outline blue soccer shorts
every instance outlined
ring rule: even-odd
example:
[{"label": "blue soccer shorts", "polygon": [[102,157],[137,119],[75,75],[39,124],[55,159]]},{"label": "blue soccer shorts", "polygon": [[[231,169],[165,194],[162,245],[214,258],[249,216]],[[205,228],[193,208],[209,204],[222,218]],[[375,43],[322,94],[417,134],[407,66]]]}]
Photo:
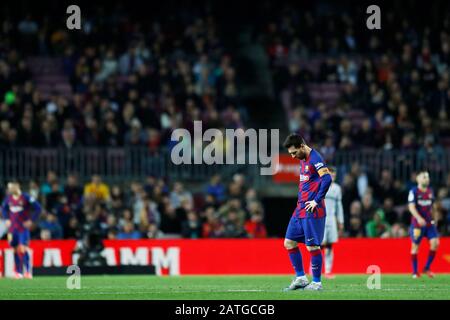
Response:
[{"label": "blue soccer shorts", "polygon": [[290,220],[286,233],[285,238],[291,240],[298,242],[303,243],[307,246],[320,246],[322,242],[324,237],[325,225],[325,217],[319,218],[308,217],[304,218],[299,218],[293,215]]},{"label": "blue soccer shorts", "polygon": [[429,225],[431,226],[417,227],[411,226],[409,231],[412,242],[418,245],[421,241],[424,236],[430,240],[438,237],[438,233],[437,229],[435,225]]},{"label": "blue soccer shorts", "polygon": [[8,234],[8,237],[9,243],[11,247],[15,247],[19,245],[23,245],[27,246],[29,245],[30,237],[30,232],[29,230],[26,230],[22,231],[14,231]]}]

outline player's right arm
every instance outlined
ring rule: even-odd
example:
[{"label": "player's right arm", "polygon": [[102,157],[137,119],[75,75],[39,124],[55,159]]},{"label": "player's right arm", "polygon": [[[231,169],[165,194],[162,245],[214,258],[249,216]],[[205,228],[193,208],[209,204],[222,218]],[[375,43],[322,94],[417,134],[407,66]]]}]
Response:
[{"label": "player's right arm", "polygon": [[420,226],[424,226],[426,225],[426,221],[425,220],[419,213],[416,207],[415,200],[415,194],[413,190],[410,190],[408,197],[408,207],[409,211],[414,217],[416,219]]}]

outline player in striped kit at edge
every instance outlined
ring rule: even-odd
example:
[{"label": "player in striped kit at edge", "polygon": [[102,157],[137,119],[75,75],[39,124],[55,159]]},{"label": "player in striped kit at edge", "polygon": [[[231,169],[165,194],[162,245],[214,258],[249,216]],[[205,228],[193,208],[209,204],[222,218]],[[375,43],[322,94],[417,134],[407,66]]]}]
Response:
[{"label": "player in striped kit at edge", "polygon": [[325,233],[321,248],[324,248],[325,258],[325,278],[331,279],[335,277],[332,273],[332,269],[334,257],[333,248],[333,244],[338,241],[338,234],[344,230],[344,217],[342,201],[342,191],[340,186],[336,182],[336,168],[329,166],[329,171],[333,181],[325,197],[325,205],[327,210],[325,226]]},{"label": "player in striped kit at edge", "polygon": [[417,278],[421,276],[418,270],[418,254],[419,246],[423,237],[426,237],[429,241],[430,248],[428,258],[422,272],[432,278],[435,276],[430,269],[439,245],[439,241],[435,218],[433,214],[437,214],[434,208],[434,196],[433,191],[430,186],[430,180],[429,173],[425,170],[423,170],[418,173],[416,179],[418,185],[410,190],[408,196],[408,208],[411,214],[410,238],[412,242],[411,253],[413,272],[413,278]]},{"label": "player in striped kit at edge", "polygon": [[17,279],[25,278],[32,279],[32,262],[30,258],[29,248],[30,236],[30,229],[33,223],[38,219],[42,209],[38,201],[26,193],[22,193],[19,182],[10,182],[7,186],[7,190],[8,194],[2,204],[2,214],[8,228],[8,241],[10,245],[14,250],[15,271],[14,278]]}]

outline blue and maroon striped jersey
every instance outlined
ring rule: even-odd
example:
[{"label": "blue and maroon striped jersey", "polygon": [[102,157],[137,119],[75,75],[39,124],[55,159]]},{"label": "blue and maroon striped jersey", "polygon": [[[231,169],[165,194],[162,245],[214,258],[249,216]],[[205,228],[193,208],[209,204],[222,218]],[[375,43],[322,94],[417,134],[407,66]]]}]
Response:
[{"label": "blue and maroon striped jersey", "polygon": [[[2,204],[2,211],[4,219],[8,219],[12,222],[9,231],[10,232],[21,232],[25,230],[23,223],[30,219],[34,221],[38,218],[41,211],[41,207],[39,203],[33,198],[28,195],[29,194],[22,193],[19,197],[15,198],[11,195],[8,195],[5,199]],[[31,215],[31,210],[33,210],[33,215]]]},{"label": "blue and maroon striped jersey", "polygon": [[[433,190],[429,187],[424,191],[422,191],[416,186],[409,191],[408,199],[408,203],[414,203],[419,214],[424,218],[427,223],[427,226],[430,226],[433,219],[432,212],[432,208],[434,200]],[[415,227],[420,227],[416,219],[413,215],[411,218],[411,224]]]},{"label": "blue and maroon striped jersey", "polygon": [[300,171],[300,178],[299,185],[297,206],[293,214],[300,218],[305,218],[310,215],[314,218],[320,218],[326,216],[325,202],[323,198],[316,207],[316,208],[312,214],[311,213],[307,214],[305,207],[305,202],[315,200],[319,190],[322,178],[319,176],[318,171],[323,168],[327,167],[321,156],[318,152],[312,149],[307,159],[301,160]]}]

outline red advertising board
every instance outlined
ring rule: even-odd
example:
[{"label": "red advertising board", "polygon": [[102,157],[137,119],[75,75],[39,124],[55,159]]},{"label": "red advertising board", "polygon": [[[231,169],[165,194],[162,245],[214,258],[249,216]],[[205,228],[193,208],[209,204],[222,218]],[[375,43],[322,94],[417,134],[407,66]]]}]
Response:
[{"label": "red advertising board", "polygon": [[272,176],[274,182],[279,183],[298,183],[299,179],[299,172],[300,168],[299,165],[300,163],[298,159],[293,159],[290,155],[284,154],[279,154],[279,161],[277,169],[277,173]]},{"label": "red advertising board", "polygon": [[[283,239],[201,239],[195,240],[176,239],[172,240],[114,240],[104,241],[105,249],[104,253],[109,265],[154,265],[158,274],[179,274],[184,275],[217,274],[292,274],[293,271],[286,251],[283,247]],[[372,265],[379,266],[383,273],[411,273],[410,242],[408,238],[402,239],[342,239],[335,246],[335,254],[334,273],[366,273],[368,267]],[[67,266],[76,262],[71,254],[76,242],[72,240],[54,241],[43,241],[38,240],[30,242],[33,253],[34,266]],[[432,270],[438,273],[450,273],[450,238],[440,238],[440,246],[434,261]],[[11,250],[5,241],[0,241],[0,250],[5,269],[11,268],[12,260]],[[428,243],[424,242],[420,248],[419,257],[419,266],[421,269],[428,255]],[[309,266],[309,256],[303,245],[301,248],[305,267]]]}]

